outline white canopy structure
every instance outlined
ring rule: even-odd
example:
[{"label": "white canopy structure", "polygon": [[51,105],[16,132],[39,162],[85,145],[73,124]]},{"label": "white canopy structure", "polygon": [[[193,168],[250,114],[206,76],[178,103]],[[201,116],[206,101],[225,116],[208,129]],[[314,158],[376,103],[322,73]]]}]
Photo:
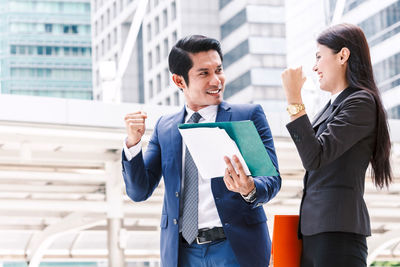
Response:
[{"label": "white canopy structure", "polygon": [[[147,141],[159,116],[180,110],[172,107],[105,103],[77,100],[53,99],[35,97],[0,95],[0,261],[28,261],[31,266],[37,266],[42,261],[88,261],[103,262],[113,267],[123,266],[122,261],[146,261],[158,267],[159,257],[159,223],[163,194],[162,182],[149,201],[139,203],[131,202],[125,194],[120,162],[122,143],[126,135],[123,120],[126,113],[138,110],[147,111],[149,117],[145,141]],[[398,140],[394,143],[393,164],[396,181],[389,190],[376,191],[369,178],[366,184],[366,199],[372,221],[373,237],[369,238],[372,259],[400,259],[399,239],[400,222],[400,145]],[[267,114],[273,133],[278,133],[274,138],[283,181],[281,193],[264,207],[268,215],[271,234],[274,214],[297,214],[302,190],[302,179],[304,172],[293,143],[285,132],[281,114]],[[392,134],[399,136],[399,123],[391,122]]]}]

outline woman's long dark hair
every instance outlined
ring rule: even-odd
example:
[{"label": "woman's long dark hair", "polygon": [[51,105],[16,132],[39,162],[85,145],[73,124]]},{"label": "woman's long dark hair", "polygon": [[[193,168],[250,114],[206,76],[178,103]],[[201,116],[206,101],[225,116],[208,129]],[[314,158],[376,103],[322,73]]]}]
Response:
[{"label": "woman's long dark hair", "polygon": [[350,55],[346,72],[346,77],[350,87],[358,88],[369,92],[375,99],[377,110],[377,131],[374,150],[370,162],[373,169],[371,172],[373,181],[376,186],[380,188],[389,186],[392,181],[392,176],[390,162],[390,154],[391,146],[386,113],[381,100],[380,93],[375,83],[368,44],[365,36],[361,28],[355,25],[349,24],[339,24],[330,27],[321,33],[317,39],[318,43],[328,47],[337,53],[346,46],[350,51]]}]

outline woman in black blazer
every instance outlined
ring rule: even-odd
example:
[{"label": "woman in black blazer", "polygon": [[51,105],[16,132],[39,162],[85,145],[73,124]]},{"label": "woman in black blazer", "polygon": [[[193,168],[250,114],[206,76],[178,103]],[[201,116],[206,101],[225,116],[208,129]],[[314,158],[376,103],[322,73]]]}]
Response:
[{"label": "woman in black blazer", "polygon": [[291,121],[287,128],[296,146],[306,172],[304,179],[304,190],[300,210],[299,234],[302,239],[303,247],[301,267],[348,267],[366,266],[367,250],[366,236],[371,235],[369,214],[363,198],[366,171],[370,162],[372,167],[372,177],[376,186],[380,188],[390,185],[392,178],[389,158],[391,145],[388,130],[386,114],[382,104],[379,92],[374,80],[368,44],[362,30],[357,26],[349,24],[340,24],[330,27],[321,33],[317,39],[316,65],[312,68],[318,74],[321,89],[331,93],[331,100],[316,117],[312,123],[309,121],[301,96],[301,89],[305,81],[301,68],[285,70],[282,74],[283,86],[286,94]]}]

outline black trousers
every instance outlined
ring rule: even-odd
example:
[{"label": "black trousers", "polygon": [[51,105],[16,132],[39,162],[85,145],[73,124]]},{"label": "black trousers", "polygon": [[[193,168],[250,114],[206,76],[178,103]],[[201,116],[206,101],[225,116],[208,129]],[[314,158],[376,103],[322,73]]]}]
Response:
[{"label": "black trousers", "polygon": [[365,236],[352,233],[336,232],[327,232],[309,236],[303,236],[302,242],[303,244],[303,250],[301,260],[301,267],[367,267],[366,261],[368,253],[366,240]]}]

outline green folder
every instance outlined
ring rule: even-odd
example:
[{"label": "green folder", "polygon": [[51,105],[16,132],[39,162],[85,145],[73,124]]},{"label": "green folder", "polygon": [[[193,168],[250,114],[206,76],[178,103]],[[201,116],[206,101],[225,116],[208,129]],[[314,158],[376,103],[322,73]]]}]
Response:
[{"label": "green folder", "polygon": [[234,140],[248,167],[252,176],[276,176],[278,173],[270,158],[268,153],[261,139],[253,122],[249,120],[244,121],[221,122],[209,123],[180,124],[178,127],[181,129],[193,128],[208,127],[212,128],[217,127],[225,130],[232,140]]}]

